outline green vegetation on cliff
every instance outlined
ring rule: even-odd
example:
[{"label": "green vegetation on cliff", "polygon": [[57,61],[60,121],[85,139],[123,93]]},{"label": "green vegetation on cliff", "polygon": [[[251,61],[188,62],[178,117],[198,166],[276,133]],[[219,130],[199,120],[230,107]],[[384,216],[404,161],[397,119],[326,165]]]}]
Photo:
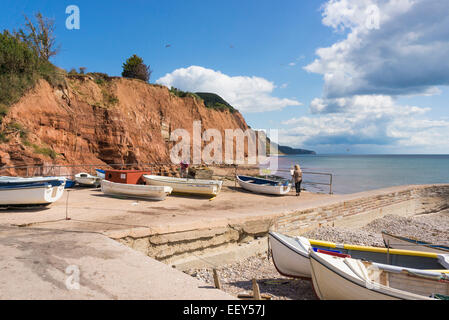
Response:
[{"label": "green vegetation on cliff", "polygon": [[169,91],[170,91],[170,93],[176,96],[181,98],[190,97],[196,98],[198,100],[202,100],[201,97],[194,93],[180,90],[174,87],[171,87]]},{"label": "green vegetation on cliff", "polygon": [[[7,29],[0,33],[0,119],[7,114],[9,106],[15,103],[24,95],[26,91],[32,88],[38,80],[42,78],[48,81],[51,85],[56,86],[62,84],[64,80],[62,72],[47,60],[48,58],[57,53],[51,49],[54,44],[50,39],[52,26],[50,21],[45,20],[40,14],[36,15],[38,19],[39,28],[35,28],[32,22],[27,18],[27,26],[30,31],[28,34],[20,28],[19,32],[10,33]],[[35,30],[41,30],[40,34]]]},{"label": "green vegetation on cliff", "polygon": [[278,145],[278,149],[279,153],[281,153],[287,155],[309,154],[313,155],[317,153],[315,151],[297,148],[290,148],[292,147]]},{"label": "green vegetation on cliff", "polygon": [[228,110],[232,113],[236,111],[236,109],[231,106],[231,105],[218,95],[213,93],[196,92],[196,96],[197,95],[202,99],[203,99],[206,106],[206,107],[222,111],[227,110]]}]

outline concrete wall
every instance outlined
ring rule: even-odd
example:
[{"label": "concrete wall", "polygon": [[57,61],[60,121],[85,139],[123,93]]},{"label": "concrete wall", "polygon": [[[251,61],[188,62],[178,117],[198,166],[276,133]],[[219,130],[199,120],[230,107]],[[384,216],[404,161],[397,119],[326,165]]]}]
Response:
[{"label": "concrete wall", "polygon": [[449,208],[449,185],[437,185],[433,186],[413,186],[370,191],[348,196],[334,202],[289,213],[280,213],[275,215],[263,216],[214,228],[198,229],[174,233],[158,234],[140,238],[127,237],[117,240],[160,261],[175,265],[182,269],[193,267],[208,267],[227,263],[265,251],[267,247],[266,237],[269,230],[298,235],[318,227],[327,225],[351,227],[359,227],[387,214],[394,214],[402,216],[409,216],[426,213],[436,212]]},{"label": "concrete wall", "polygon": [[445,185],[441,186],[409,187],[404,190],[371,195],[372,192],[367,192],[366,196],[358,197],[351,200],[339,202],[334,204],[300,211],[278,218],[273,226],[273,230],[288,234],[300,234],[321,226],[344,226],[348,228],[355,228],[363,226],[373,220],[381,217],[387,214],[393,214],[401,216],[409,216],[413,215],[440,211],[449,207],[449,186]]}]

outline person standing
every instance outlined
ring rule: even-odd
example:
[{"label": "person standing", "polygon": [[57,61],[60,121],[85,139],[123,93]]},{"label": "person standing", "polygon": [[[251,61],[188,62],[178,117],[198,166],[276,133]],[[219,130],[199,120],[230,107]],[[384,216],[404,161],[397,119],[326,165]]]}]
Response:
[{"label": "person standing", "polygon": [[188,174],[188,169],[189,165],[188,162],[183,160],[182,162],[181,160],[180,167],[180,172],[181,178],[187,178]]},{"label": "person standing", "polygon": [[295,184],[296,192],[296,196],[299,196],[301,191],[302,173],[302,171],[299,165],[297,163],[294,167],[293,175],[293,179]]}]

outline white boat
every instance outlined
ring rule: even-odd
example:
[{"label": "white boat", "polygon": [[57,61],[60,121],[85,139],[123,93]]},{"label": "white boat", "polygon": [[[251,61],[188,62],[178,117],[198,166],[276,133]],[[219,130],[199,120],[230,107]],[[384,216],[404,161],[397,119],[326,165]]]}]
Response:
[{"label": "white boat", "polygon": [[75,175],[75,181],[79,184],[77,185],[84,186],[96,187],[100,186],[101,182],[101,178],[97,176],[93,176],[87,173],[79,173]]},{"label": "white boat", "polygon": [[20,182],[17,180],[9,183],[3,181],[0,185],[0,206],[19,206],[42,205],[47,205],[55,202],[61,198],[63,194],[65,185],[65,180],[39,181],[24,181]]},{"label": "white boat", "polygon": [[174,192],[192,194],[196,194],[213,196],[217,195],[220,191],[222,187],[222,181],[218,180],[206,180],[198,179],[180,178],[170,177],[151,175],[142,175],[148,185],[164,186],[168,186],[172,188]]},{"label": "white boat", "polygon": [[428,271],[416,269],[400,267],[368,262],[356,259],[346,258],[342,258],[331,255],[310,251],[310,262],[312,273],[312,280],[314,289],[316,294],[320,299],[327,300],[432,300],[439,295],[446,298],[449,291],[449,274],[445,271]]},{"label": "white boat", "polygon": [[102,192],[108,195],[124,196],[136,198],[141,198],[155,200],[164,200],[167,195],[171,194],[173,188],[166,186],[155,186],[145,185],[129,184],[115,183],[104,179],[101,183],[101,188]]},{"label": "white boat", "polygon": [[7,183],[9,184],[16,183],[22,184],[26,183],[43,182],[48,182],[52,184],[54,183],[59,186],[62,182],[66,182],[67,178],[66,177],[58,176],[51,176],[45,177],[41,176],[29,177],[18,177],[4,176],[0,176],[0,185]]},{"label": "white boat", "polygon": [[278,195],[284,195],[289,193],[291,188],[291,183],[288,181],[282,182],[271,180],[253,177],[237,175],[236,178],[240,186],[245,189],[252,192],[265,194]]},{"label": "white boat", "polygon": [[274,265],[278,272],[284,276],[296,278],[311,278],[309,256],[309,250],[311,247],[309,240],[303,237],[290,237],[274,232],[269,232],[269,242]]},{"label": "white boat", "polygon": [[382,231],[382,236],[386,247],[401,249],[413,250],[429,252],[444,254],[449,254],[449,246],[431,244],[427,242],[400,236],[398,236]]},{"label": "white boat", "polygon": [[96,172],[98,177],[102,178],[100,179],[105,179],[105,172],[106,174],[105,170],[99,169],[95,169]]},{"label": "white boat", "polygon": [[309,253],[311,249],[317,251],[325,252],[343,257],[350,257],[374,262],[419,269],[449,269],[449,264],[445,264],[446,255],[427,252],[373,247],[347,244],[338,244],[330,242],[309,239],[302,237],[293,237],[270,231],[269,234],[269,242],[274,264],[279,273],[285,276],[299,278],[310,278],[311,274],[309,258]]}]

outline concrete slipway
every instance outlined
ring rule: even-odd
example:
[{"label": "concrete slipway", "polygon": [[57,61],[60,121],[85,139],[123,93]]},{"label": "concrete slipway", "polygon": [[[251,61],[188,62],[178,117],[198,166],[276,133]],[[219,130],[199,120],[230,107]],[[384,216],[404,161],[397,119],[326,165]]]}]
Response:
[{"label": "concrete slipway", "polygon": [[[164,299],[233,299],[233,297],[219,290],[213,288],[179,271],[148,257],[105,236],[97,233],[77,232],[6,226],[0,226],[0,299]],[[79,288],[75,285],[79,277]]]}]

